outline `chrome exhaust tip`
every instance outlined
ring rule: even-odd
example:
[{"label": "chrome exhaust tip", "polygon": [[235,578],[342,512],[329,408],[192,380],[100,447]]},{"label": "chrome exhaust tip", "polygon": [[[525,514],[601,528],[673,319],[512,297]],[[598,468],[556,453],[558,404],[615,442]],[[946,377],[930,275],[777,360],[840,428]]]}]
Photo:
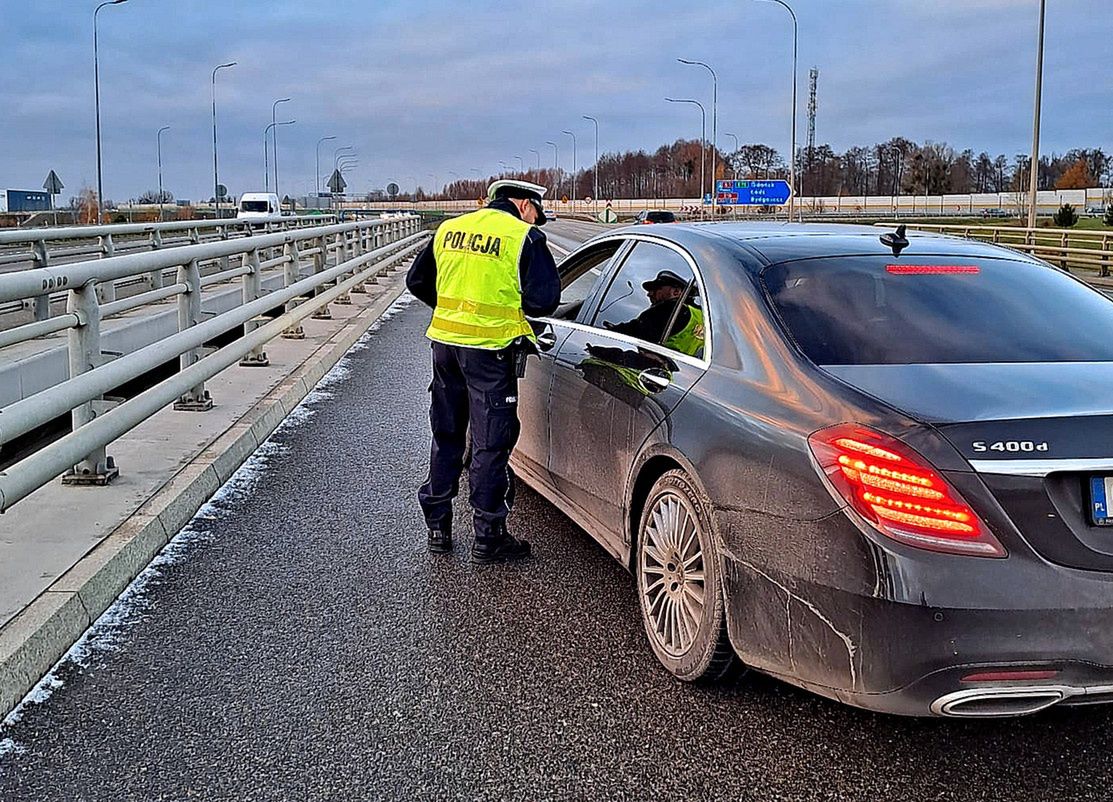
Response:
[{"label": "chrome exhaust tip", "polygon": [[1025,687],[981,687],[949,693],[935,700],[931,706],[931,711],[937,715],[952,717],[987,718],[1020,716],[1042,711],[1078,693],[1078,689],[1061,686],[1029,686]]}]

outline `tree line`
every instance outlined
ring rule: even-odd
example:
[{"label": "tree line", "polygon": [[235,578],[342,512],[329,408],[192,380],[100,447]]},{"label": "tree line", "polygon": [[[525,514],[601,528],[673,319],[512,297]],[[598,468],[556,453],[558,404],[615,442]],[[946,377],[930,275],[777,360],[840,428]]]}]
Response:
[{"label": "tree line", "polygon": [[[1030,172],[1029,154],[993,154],[966,149],[960,151],[945,143],[929,141],[919,144],[899,136],[872,146],[854,146],[839,154],[828,144],[801,149],[797,156],[797,193],[806,196],[994,193],[1027,190]],[[733,152],[701,147],[700,141],[679,139],[652,152],[641,150],[602,154],[598,163],[598,197],[603,198],[655,198],[698,197],[711,187],[713,161],[716,178],[763,179],[788,179],[790,170],[781,152],[763,143],[742,144]],[[1100,148],[1075,148],[1061,154],[1051,153],[1039,158],[1038,189],[1077,189],[1113,185],[1113,159]],[[482,198],[490,181],[500,177],[519,177],[550,187],[552,197],[573,196],[573,176],[558,168],[545,169],[454,182],[435,195],[419,189],[418,199],[430,197]],[[575,177],[574,197],[581,199],[596,195],[594,166],[581,169]]]}]

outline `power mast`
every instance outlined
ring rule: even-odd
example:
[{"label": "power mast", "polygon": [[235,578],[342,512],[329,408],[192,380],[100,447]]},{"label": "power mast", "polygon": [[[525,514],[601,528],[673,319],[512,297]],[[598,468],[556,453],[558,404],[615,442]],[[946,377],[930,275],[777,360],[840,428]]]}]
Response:
[{"label": "power mast", "polygon": [[806,157],[809,167],[814,154],[815,142],[815,127],[817,107],[817,81],[819,72],[817,67],[812,67],[809,73],[809,91],[808,114],[807,143],[807,153]]}]

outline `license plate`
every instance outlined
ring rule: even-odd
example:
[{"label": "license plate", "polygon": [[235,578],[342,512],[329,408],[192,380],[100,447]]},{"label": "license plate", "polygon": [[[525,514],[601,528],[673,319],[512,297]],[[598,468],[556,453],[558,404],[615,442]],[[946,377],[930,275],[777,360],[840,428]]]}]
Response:
[{"label": "license plate", "polygon": [[1090,482],[1090,489],[1091,501],[1090,510],[1092,523],[1099,526],[1113,526],[1113,476],[1092,476]]}]

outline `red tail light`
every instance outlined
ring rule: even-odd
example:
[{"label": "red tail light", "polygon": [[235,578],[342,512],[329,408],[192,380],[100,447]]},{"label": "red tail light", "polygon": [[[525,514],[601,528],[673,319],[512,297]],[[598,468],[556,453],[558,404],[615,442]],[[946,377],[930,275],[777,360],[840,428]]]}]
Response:
[{"label": "red tail light", "polygon": [[974,556],[1005,557],[1006,551],[973,510],[926,459],[896,439],[860,425],[843,424],[813,433],[809,438],[809,445],[822,471],[839,495],[876,529],[887,537],[912,546],[936,551]]}]

